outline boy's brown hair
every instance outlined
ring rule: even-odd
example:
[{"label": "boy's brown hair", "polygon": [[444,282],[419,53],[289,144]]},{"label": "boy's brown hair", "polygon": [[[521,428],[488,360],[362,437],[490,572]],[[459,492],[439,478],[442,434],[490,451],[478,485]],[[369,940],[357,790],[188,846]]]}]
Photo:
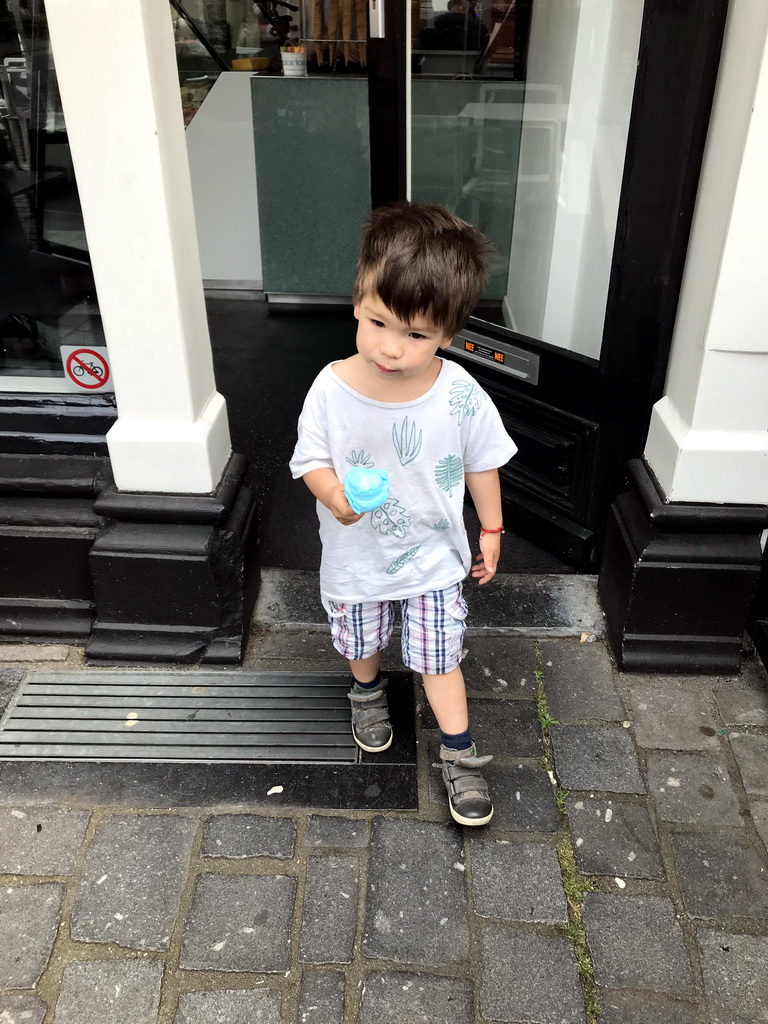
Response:
[{"label": "boy's brown hair", "polygon": [[353,301],[357,305],[366,293],[374,294],[402,321],[408,323],[420,315],[428,318],[435,327],[452,337],[465,325],[489,277],[488,263],[492,245],[481,232],[442,206],[433,204],[400,203],[374,209],[366,223],[353,288]]}]

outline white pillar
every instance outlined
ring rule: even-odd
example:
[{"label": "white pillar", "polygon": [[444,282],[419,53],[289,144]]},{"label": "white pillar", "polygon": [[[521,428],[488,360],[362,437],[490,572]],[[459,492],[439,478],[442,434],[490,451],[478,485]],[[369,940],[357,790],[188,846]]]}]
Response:
[{"label": "white pillar", "polygon": [[732,0],[677,318],[665,396],[654,408],[645,455],[669,499],[675,501],[760,504],[768,502],[768,177],[768,5],[764,0]]},{"label": "white pillar", "polygon": [[215,387],[198,251],[170,11],[168,0],[45,0],[56,69],[115,387],[119,419],[107,436],[115,481],[121,490],[204,493],[214,490],[231,451],[225,402]]}]

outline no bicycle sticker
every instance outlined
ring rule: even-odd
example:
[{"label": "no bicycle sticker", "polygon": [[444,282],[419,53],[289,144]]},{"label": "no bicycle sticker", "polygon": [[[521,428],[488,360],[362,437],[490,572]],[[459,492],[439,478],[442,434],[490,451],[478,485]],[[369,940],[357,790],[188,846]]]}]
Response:
[{"label": "no bicycle sticker", "polygon": [[61,346],[61,354],[64,367],[65,377],[69,391],[113,391],[109,361],[106,348],[86,348],[79,346]]}]

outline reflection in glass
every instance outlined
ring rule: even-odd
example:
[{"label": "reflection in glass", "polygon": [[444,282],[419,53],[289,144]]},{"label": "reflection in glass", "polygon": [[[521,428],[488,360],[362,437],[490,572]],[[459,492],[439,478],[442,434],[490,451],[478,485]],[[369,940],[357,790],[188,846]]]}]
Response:
[{"label": "reflection in glass", "polygon": [[599,356],[642,19],[643,0],[494,0],[487,6],[476,0],[412,0],[412,199],[443,203],[486,233],[497,247],[493,271],[480,314],[533,338],[595,357]]},{"label": "reflection in glass", "polygon": [[205,3],[201,0],[170,0],[184,121],[188,125],[223,70],[230,70],[224,57],[230,46],[230,32],[224,3]]},{"label": "reflection in glass", "polygon": [[308,72],[315,74],[334,74],[364,75],[367,64],[367,34],[368,0],[302,0],[302,39],[306,44],[308,56]]},{"label": "reflection in glass", "polygon": [[51,53],[42,0],[0,0],[0,377],[63,378],[60,346],[74,344],[105,345],[89,262],[84,227]]},{"label": "reflection in glass", "polygon": [[367,38],[368,0],[228,0],[168,0],[172,13],[185,122],[189,123],[222,71],[246,71],[267,75],[284,74],[281,47],[302,48],[305,58],[303,75],[364,76],[367,62],[366,42]]},{"label": "reflection in glass", "polygon": [[442,203],[484,232],[496,246],[491,280],[484,297],[485,316],[495,309],[499,318],[508,278],[521,127],[520,118],[509,118],[509,112],[524,103],[524,79],[531,5],[510,0],[484,7],[478,0],[412,0],[412,90],[411,197],[417,201]]}]

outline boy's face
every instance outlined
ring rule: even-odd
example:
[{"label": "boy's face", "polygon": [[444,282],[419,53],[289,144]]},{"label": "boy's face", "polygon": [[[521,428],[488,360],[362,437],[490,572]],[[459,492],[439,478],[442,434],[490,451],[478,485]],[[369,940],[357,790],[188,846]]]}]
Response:
[{"label": "boy's face", "polygon": [[375,294],[366,293],[354,309],[354,314],[358,321],[357,340],[358,351],[370,372],[379,380],[413,379],[421,374],[428,376],[430,367],[437,351],[449,347],[452,339],[431,323],[427,317],[419,315],[409,324],[399,320]]}]

